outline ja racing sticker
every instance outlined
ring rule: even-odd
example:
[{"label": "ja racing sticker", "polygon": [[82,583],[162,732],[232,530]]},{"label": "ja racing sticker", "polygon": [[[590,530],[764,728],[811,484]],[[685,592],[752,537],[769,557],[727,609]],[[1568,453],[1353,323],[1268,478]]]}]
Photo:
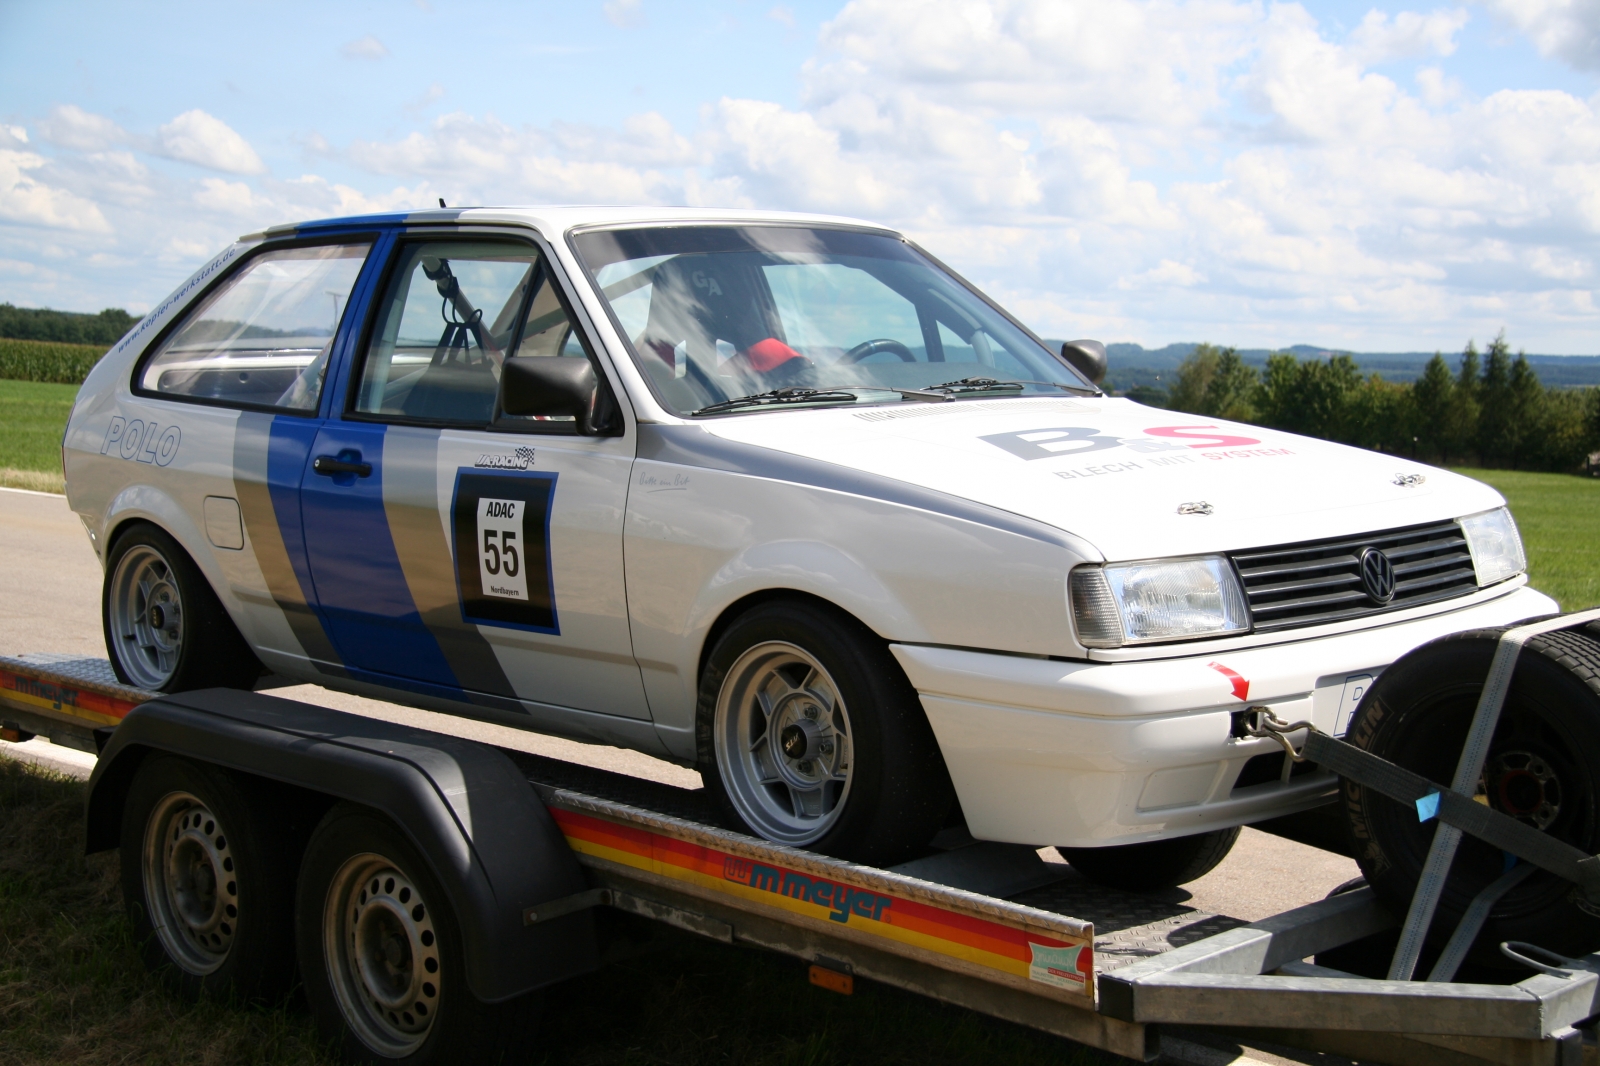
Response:
[{"label": "ja racing sticker", "polygon": [[550,512],[557,479],[554,472],[489,473],[458,470],[452,512],[457,577],[464,621],[469,623],[526,629],[553,634],[559,633],[553,586],[549,545]]}]

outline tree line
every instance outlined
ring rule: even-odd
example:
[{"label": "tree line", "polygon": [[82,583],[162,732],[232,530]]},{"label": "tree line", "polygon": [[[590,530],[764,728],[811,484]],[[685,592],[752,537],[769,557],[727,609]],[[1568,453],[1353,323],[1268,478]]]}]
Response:
[{"label": "tree line", "polygon": [[140,318],[121,309],[109,308],[95,314],[15,307],[8,303],[0,303],[0,338],[34,341],[110,346],[120,339]]},{"label": "tree line", "polygon": [[1545,387],[1522,353],[1513,357],[1503,332],[1482,352],[1469,340],[1455,369],[1437,352],[1415,382],[1391,383],[1376,373],[1364,376],[1349,354],[1302,361],[1290,353],[1273,353],[1260,369],[1245,363],[1234,348],[1200,344],[1178,369],[1172,386],[1163,396],[1140,388],[1129,395],[1178,411],[1252,423],[1443,464],[1462,463],[1533,470],[1568,471],[1582,467],[1589,452],[1600,450],[1600,388],[1568,389]]}]

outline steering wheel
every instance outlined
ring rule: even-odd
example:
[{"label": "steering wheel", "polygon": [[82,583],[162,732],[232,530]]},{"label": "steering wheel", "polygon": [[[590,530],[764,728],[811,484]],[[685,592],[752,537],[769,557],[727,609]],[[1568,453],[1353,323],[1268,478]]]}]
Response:
[{"label": "steering wheel", "polygon": [[915,362],[916,358],[913,352],[901,342],[887,337],[864,342],[852,348],[838,361],[842,364],[856,364],[871,356],[881,352],[893,352],[902,362]]}]

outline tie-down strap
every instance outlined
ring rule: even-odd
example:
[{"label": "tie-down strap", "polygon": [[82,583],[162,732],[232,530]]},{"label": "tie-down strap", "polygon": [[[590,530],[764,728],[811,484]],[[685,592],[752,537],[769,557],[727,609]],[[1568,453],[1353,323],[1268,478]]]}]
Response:
[{"label": "tie-down strap", "polygon": [[1590,903],[1600,905],[1600,856],[1592,856],[1520,821],[1340,739],[1310,731],[1301,753],[1303,757],[1349,780],[1409,806],[1436,796],[1438,820],[1563,878],[1577,883]]}]

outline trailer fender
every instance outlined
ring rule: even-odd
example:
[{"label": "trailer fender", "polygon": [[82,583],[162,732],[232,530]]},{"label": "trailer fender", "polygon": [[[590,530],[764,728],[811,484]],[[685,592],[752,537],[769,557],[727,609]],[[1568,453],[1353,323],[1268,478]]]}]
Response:
[{"label": "trailer fender", "polygon": [[530,925],[523,920],[526,909],[583,891],[587,883],[564,837],[529,783],[505,754],[481,743],[251,692],[209,689],[163,696],[133,709],[111,735],[91,778],[87,812],[87,850],[91,853],[117,847],[126,793],[140,761],[149,751],[164,751],[374,809],[389,817],[423,854],[449,898],[463,934],[467,981],[475,997],[493,1004],[598,967],[599,953],[592,912],[586,910]]}]

